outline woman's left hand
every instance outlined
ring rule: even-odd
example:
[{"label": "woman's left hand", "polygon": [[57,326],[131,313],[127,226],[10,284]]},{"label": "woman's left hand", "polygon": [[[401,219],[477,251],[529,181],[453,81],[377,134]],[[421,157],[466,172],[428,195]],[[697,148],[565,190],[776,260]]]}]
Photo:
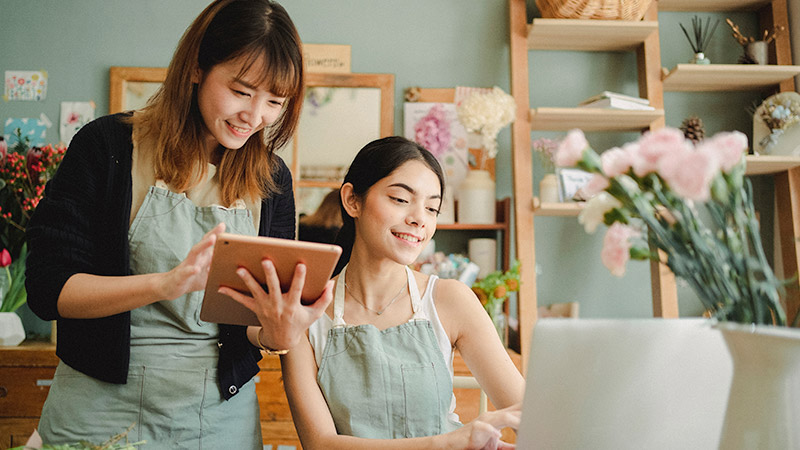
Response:
[{"label": "woman's left hand", "polygon": [[251,295],[246,295],[227,287],[220,287],[219,292],[229,296],[255,313],[261,325],[260,340],[265,346],[276,349],[289,349],[295,346],[305,334],[309,326],[320,317],[333,299],[333,281],[329,280],[320,298],[310,305],[302,305],[301,294],[306,278],[307,268],[305,264],[296,264],[291,286],[286,293],[282,293],[276,269],[272,261],[266,259],[261,262],[269,292],[266,292],[248,270],[240,268],[236,271],[250,291]]}]

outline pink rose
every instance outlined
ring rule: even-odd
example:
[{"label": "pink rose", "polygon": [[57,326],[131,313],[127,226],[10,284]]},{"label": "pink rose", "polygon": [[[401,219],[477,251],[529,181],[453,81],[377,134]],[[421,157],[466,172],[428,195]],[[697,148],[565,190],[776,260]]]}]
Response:
[{"label": "pink rose", "polygon": [[634,172],[637,176],[641,177],[657,169],[659,161],[666,155],[671,155],[681,149],[691,148],[691,145],[680,130],[672,128],[662,128],[655,131],[645,133],[638,141],[638,149],[632,153],[634,157],[633,166]]},{"label": "pink rose", "polygon": [[723,171],[729,173],[737,164],[741,162],[742,156],[747,152],[749,145],[746,135],[738,131],[724,132],[715,134],[711,139],[703,141],[698,145],[698,149],[702,148],[715,154]]},{"label": "pink rose", "polygon": [[687,199],[703,202],[710,198],[710,185],[719,168],[719,163],[716,156],[710,152],[687,148],[684,148],[671,154],[669,158],[664,158],[659,161],[658,172],[670,188],[675,191],[678,195]]},{"label": "pink rose", "polygon": [[632,166],[634,157],[632,153],[633,145],[631,145],[626,148],[615,147],[605,151],[600,156],[603,173],[608,177],[611,178],[621,175],[628,172]]},{"label": "pink rose", "polygon": [[624,276],[626,264],[630,258],[630,249],[631,247],[630,238],[638,236],[639,232],[628,226],[617,222],[611,225],[606,233],[603,243],[603,248],[601,252],[601,259],[605,267],[615,276],[620,277]]},{"label": "pink rose", "polygon": [[561,167],[574,167],[582,158],[583,151],[588,147],[588,143],[583,132],[579,129],[574,129],[569,131],[566,137],[559,144],[555,158],[555,165]]}]

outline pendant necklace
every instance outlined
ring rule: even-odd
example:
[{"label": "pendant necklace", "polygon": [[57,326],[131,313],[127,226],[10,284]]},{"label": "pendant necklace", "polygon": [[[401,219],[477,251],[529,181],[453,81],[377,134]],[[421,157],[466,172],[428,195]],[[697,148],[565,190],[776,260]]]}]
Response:
[{"label": "pendant necklace", "polygon": [[350,293],[351,297],[359,303],[365,309],[378,315],[382,315],[401,295],[408,285],[408,281],[403,285],[400,290],[388,304],[379,311],[369,308],[365,303],[355,296],[351,288],[350,289],[345,281],[345,287]]}]

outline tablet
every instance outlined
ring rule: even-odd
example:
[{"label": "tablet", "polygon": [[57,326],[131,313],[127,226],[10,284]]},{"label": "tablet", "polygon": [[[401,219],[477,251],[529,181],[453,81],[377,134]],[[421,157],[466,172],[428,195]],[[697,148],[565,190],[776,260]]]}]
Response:
[{"label": "tablet", "polygon": [[250,296],[250,292],[244,282],[236,273],[237,268],[245,267],[262,286],[266,291],[265,276],[260,262],[264,259],[269,259],[275,264],[282,292],[289,291],[296,264],[303,263],[307,266],[306,277],[300,300],[305,304],[312,303],[321,296],[327,282],[331,276],[342,251],[341,246],[276,238],[221,233],[216,241],[199,319],[209,322],[237,325],[259,325],[257,315],[233,299],[218,292],[219,286],[227,286]]}]

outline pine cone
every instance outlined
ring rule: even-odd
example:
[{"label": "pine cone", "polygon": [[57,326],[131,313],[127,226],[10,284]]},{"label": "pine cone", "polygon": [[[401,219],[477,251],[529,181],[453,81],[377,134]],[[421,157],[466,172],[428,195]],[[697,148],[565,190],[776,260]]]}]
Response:
[{"label": "pine cone", "polygon": [[686,138],[696,143],[697,143],[703,140],[705,135],[705,132],[702,120],[697,116],[690,116],[682,122],[680,129],[683,133]]}]

